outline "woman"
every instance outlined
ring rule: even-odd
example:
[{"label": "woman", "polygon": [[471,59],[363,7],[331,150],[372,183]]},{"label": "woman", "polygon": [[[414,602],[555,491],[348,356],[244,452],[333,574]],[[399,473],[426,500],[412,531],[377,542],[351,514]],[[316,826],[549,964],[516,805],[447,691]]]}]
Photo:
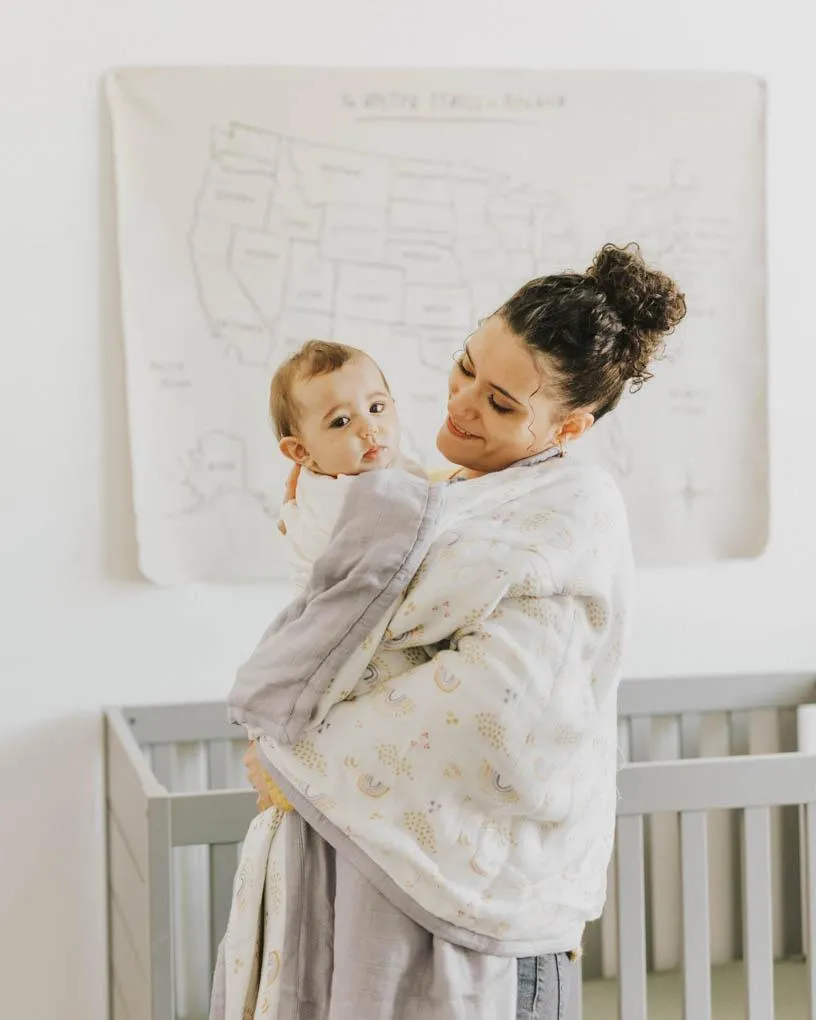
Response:
[{"label": "woman", "polygon": [[[614,830],[617,684],[628,617],[631,557],[621,498],[604,472],[565,460],[568,446],[617,404],[626,386],[637,390],[649,376],[649,364],[685,312],[685,300],[669,277],[646,267],[637,250],[606,245],[585,274],[562,274],[528,282],[470,337],[451,374],[447,418],[439,433],[438,448],[457,468],[444,493],[390,471],[356,480],[335,537],[335,554],[316,566],[311,589],[274,624],[242,671],[230,700],[233,718],[268,733],[247,763],[262,806],[294,807],[271,851],[269,820],[251,834],[266,865],[264,956],[257,961],[257,1014],[334,1020],[380,1018],[548,1020],[563,1016],[570,956],[579,950],[583,926],[601,912]],[[245,965],[228,945],[232,969]]]}]

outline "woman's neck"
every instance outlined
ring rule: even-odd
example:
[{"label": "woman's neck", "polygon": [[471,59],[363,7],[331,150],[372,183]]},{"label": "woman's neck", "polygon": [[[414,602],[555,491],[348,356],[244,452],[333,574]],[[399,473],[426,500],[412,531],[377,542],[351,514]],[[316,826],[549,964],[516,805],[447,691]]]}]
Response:
[{"label": "woman's neck", "polygon": [[458,467],[450,477],[450,480],[465,480],[481,477],[486,473],[463,467]]},{"label": "woman's neck", "polygon": [[[564,457],[565,451],[560,447],[552,444],[536,454],[532,454],[523,460],[510,463],[505,467],[512,467],[521,463],[530,462],[535,462],[536,457],[543,460],[553,457]],[[450,480],[465,480],[478,478],[493,472],[476,470],[476,469],[460,466],[449,477]]]}]

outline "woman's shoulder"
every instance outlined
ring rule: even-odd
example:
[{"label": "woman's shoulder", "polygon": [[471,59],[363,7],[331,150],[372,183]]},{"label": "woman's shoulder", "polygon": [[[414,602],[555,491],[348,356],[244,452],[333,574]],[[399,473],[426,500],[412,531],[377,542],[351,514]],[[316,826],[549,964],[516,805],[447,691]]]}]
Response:
[{"label": "woman's shoulder", "polygon": [[613,476],[604,468],[576,458],[570,459],[565,457],[530,469],[536,473],[535,483],[527,487],[525,496],[530,502],[538,504],[548,503],[551,509],[578,519],[603,509],[622,518],[626,517],[625,504],[620,490]]},{"label": "woman's shoulder", "polygon": [[[628,576],[631,557],[631,542],[627,514],[622,495],[613,477],[602,468],[576,460],[567,463],[566,458],[552,464],[544,482],[521,501],[514,516],[513,538],[524,540],[519,549],[527,578],[538,585],[541,593],[545,594],[555,589],[564,592],[580,590],[605,591],[620,577]],[[506,567],[513,572],[517,558],[508,551]]]},{"label": "woman's shoulder", "polygon": [[534,541],[539,531],[544,545],[549,545],[548,533],[552,531],[561,536],[565,556],[576,556],[585,545],[597,549],[606,546],[612,548],[627,547],[629,542],[628,516],[622,494],[612,475],[603,468],[576,459],[569,461],[565,458],[545,466],[541,474],[541,483],[528,493],[519,509],[525,517],[524,529]]},{"label": "woman's shoulder", "polygon": [[565,458],[558,465],[559,471],[556,476],[559,485],[578,507],[585,506],[589,501],[593,504],[607,504],[617,507],[620,511],[625,512],[625,505],[621,491],[611,472],[599,466],[576,458],[570,461]]}]

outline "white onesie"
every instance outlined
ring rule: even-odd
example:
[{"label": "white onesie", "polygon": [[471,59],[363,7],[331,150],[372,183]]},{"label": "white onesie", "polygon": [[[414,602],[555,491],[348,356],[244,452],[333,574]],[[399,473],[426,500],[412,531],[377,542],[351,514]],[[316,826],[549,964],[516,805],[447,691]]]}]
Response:
[{"label": "white onesie", "polygon": [[341,511],[352,476],[336,476],[319,475],[304,469],[298,477],[296,501],[290,501],[283,504],[280,515],[286,530],[285,535],[292,580],[301,589],[306,586],[314,563],[327,548]]}]

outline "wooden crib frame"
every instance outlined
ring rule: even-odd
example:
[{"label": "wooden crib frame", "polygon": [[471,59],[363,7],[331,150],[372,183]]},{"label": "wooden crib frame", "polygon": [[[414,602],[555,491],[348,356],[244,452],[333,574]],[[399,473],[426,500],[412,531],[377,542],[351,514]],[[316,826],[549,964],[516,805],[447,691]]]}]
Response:
[{"label": "wooden crib frame", "polygon": [[[647,1020],[649,851],[644,834],[652,816],[670,812],[678,815],[682,885],[682,1015],[685,1020],[711,1020],[711,968],[709,934],[708,818],[712,811],[733,810],[741,840],[742,918],[746,1013],[749,1020],[774,1020],[771,861],[771,813],[785,807],[796,830],[796,851],[787,863],[794,876],[790,923],[801,930],[801,947],[809,980],[808,1017],[816,1020],[816,910],[807,909],[816,889],[816,755],[796,750],[795,711],[816,701],[816,676],[754,676],[624,681],[620,692],[621,746],[626,761],[619,775],[619,805],[612,905],[588,934],[583,981],[597,976],[597,955],[603,927],[616,933],[616,1011],[623,1020]],[[208,846],[209,933],[210,967],[228,917],[237,849],[255,812],[255,792],[235,787],[236,730],[227,723],[223,704],[206,703],[109,709],[105,712],[106,822],[108,847],[111,1017],[115,1020],[195,1020],[178,1012],[174,973],[173,856],[178,847]],[[169,793],[170,758],[175,744],[205,744],[208,790],[191,793]],[[788,750],[776,754],[750,755],[747,721],[751,712],[768,709],[787,714]],[[730,757],[700,758],[700,720],[709,713],[726,713],[730,723]],[[657,717],[677,720],[681,758],[675,761],[651,761],[650,726]],[[568,1009],[570,1020],[582,1018],[581,980],[573,982]],[[605,1020],[595,1011],[590,1020]]]}]

